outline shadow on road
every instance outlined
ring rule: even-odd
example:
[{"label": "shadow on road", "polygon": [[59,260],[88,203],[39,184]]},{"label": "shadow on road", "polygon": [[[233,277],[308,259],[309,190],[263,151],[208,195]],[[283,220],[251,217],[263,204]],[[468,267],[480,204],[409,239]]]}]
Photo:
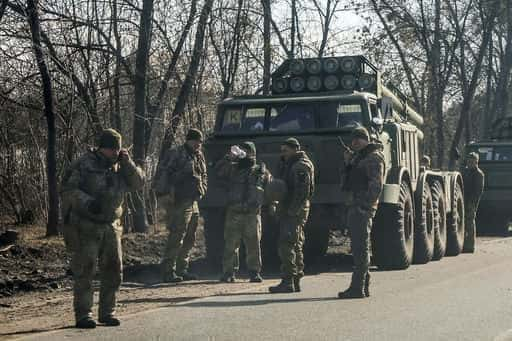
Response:
[{"label": "shadow on road", "polygon": [[37,328],[28,330],[24,330],[11,333],[0,333],[0,337],[5,336],[5,337],[10,336],[10,337],[28,335],[28,334],[39,333],[54,331],[61,330],[72,329],[76,328],[75,327],[71,325],[69,326],[60,327],[52,328]]},{"label": "shadow on road", "polygon": [[120,300],[119,303],[126,304],[150,303],[165,303],[174,304],[192,300],[199,298],[200,297],[193,296],[189,296],[191,297],[176,297],[178,298],[166,297],[146,298],[130,299]]},{"label": "shadow on road", "polygon": [[[302,302],[314,302],[327,301],[338,300],[334,295],[333,297],[311,298],[304,298],[300,297],[292,298],[272,298],[256,300],[240,301],[202,301],[192,302],[180,305],[175,307],[192,307],[196,308],[215,307],[234,307],[255,306],[273,304],[293,303]],[[256,293],[251,294],[254,295],[274,295],[269,293],[268,294]],[[250,295],[247,292],[246,295]],[[236,294],[231,296],[237,296]]]}]

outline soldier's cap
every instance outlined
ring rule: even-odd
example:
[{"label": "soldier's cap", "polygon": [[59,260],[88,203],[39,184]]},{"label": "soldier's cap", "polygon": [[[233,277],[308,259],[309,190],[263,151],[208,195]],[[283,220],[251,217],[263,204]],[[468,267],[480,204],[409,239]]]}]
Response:
[{"label": "soldier's cap", "polygon": [[299,141],[295,138],[291,137],[292,138],[289,138],[284,141],[283,141],[282,145],[287,146],[298,149],[300,149],[300,145]]},{"label": "soldier's cap", "polygon": [[479,154],[476,153],[476,152],[472,152],[468,154],[467,157],[468,160],[472,160],[479,161]]},{"label": "soldier's cap", "polygon": [[253,141],[246,141],[239,144],[239,147],[245,151],[249,156],[255,156],[256,154],[256,147]]},{"label": "soldier's cap", "polygon": [[354,139],[358,138],[363,139],[369,142],[370,140],[370,136],[367,129],[361,126],[354,128],[352,132],[352,139]]},{"label": "soldier's cap", "polygon": [[188,141],[192,140],[197,141],[203,142],[203,134],[200,130],[193,128],[187,132],[186,139]]},{"label": "soldier's cap", "polygon": [[117,149],[121,149],[122,143],[122,137],[120,133],[115,130],[110,128],[111,129],[104,129],[101,133],[98,139],[98,147],[101,148]]}]

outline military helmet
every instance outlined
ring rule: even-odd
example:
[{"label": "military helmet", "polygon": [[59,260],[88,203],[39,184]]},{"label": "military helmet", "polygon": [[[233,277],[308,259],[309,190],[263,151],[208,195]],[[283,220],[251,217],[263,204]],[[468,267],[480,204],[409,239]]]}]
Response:
[{"label": "military helmet", "polygon": [[98,139],[98,147],[101,148],[117,149],[121,149],[122,143],[122,137],[120,133],[113,129],[104,129],[101,133]]},{"label": "military helmet", "polygon": [[472,160],[479,161],[479,155],[475,152],[470,152],[467,156],[467,160]]},{"label": "military helmet", "polygon": [[288,189],[286,184],[285,181],[281,180],[282,179],[273,178],[267,185],[265,191],[265,196],[267,201],[280,201],[284,199],[287,194]]},{"label": "military helmet", "polygon": [[187,141],[191,140],[203,142],[203,134],[200,130],[192,128],[187,132],[186,139]]},{"label": "military helmet", "polygon": [[300,144],[298,140],[295,138],[291,137],[289,138],[288,138],[284,141],[283,141],[282,145],[288,146],[293,148],[300,149]]},{"label": "military helmet", "polygon": [[359,127],[354,128],[352,132],[352,139],[359,138],[363,139],[367,141],[370,141],[370,136],[368,131],[365,127],[361,126],[357,126]]},{"label": "military helmet", "polygon": [[239,144],[239,147],[245,151],[249,156],[256,156],[256,147],[253,141],[246,141]]}]

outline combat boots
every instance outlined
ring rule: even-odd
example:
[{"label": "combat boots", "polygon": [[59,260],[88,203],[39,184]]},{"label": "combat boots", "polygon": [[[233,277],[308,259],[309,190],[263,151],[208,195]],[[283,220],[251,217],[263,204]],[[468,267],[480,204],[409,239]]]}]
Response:
[{"label": "combat boots", "polygon": [[99,319],[99,322],[105,325],[106,326],[119,326],[120,324],[120,320],[111,315],[105,317],[103,317]]},{"label": "combat boots", "polygon": [[220,280],[221,282],[230,283],[234,283],[236,280],[234,273],[224,273]]},{"label": "combat boots", "polygon": [[370,288],[369,290],[370,284],[370,275],[371,274],[367,273],[365,278],[364,289],[364,293],[366,297],[370,297]]},{"label": "combat boots", "polygon": [[301,275],[294,276],[294,280],[293,278],[294,284],[294,288],[295,292],[301,292],[301,288],[300,283],[302,277],[303,277],[302,273]]},{"label": "combat boots", "polygon": [[96,328],[96,322],[90,317],[85,317],[76,322],[76,328],[87,329],[92,329]]},{"label": "combat boots", "polygon": [[252,283],[259,283],[263,282],[263,278],[261,276],[259,272],[255,271],[251,271],[250,273],[249,271],[249,281]]},{"label": "combat boots", "polygon": [[350,287],[346,290],[338,293],[338,298],[341,299],[361,299],[366,297],[363,288],[358,288]]},{"label": "combat boots", "polygon": [[291,293],[295,292],[294,281],[292,278],[288,277],[289,278],[283,278],[281,282],[276,286],[273,286],[269,288],[269,292],[272,293]]},{"label": "combat boots", "polygon": [[183,272],[178,274],[179,277],[182,277],[182,280],[185,281],[191,281],[198,280],[198,276],[194,274],[187,271],[185,271]]},{"label": "combat boots", "polygon": [[173,283],[178,283],[183,281],[183,277],[179,276],[173,271],[172,272],[164,274],[163,279],[164,282]]}]

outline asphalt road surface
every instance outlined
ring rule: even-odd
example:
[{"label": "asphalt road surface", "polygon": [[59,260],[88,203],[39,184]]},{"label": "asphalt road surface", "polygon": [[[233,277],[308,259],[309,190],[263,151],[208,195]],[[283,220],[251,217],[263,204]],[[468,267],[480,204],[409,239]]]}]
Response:
[{"label": "asphalt road surface", "polygon": [[196,300],[124,318],[122,326],[117,328],[101,327],[91,331],[70,329],[33,335],[27,338],[33,340],[251,340],[287,340],[291,339],[308,340],[460,340],[512,340],[512,238],[480,238],[477,253],[473,255],[464,254],[423,265],[416,265],[405,271],[381,272],[377,271],[373,273],[372,297],[365,300],[336,300],[337,292],[348,285],[350,276],[347,267],[305,278],[302,293],[272,295],[266,294],[262,286],[256,285],[253,292],[247,292]]}]

